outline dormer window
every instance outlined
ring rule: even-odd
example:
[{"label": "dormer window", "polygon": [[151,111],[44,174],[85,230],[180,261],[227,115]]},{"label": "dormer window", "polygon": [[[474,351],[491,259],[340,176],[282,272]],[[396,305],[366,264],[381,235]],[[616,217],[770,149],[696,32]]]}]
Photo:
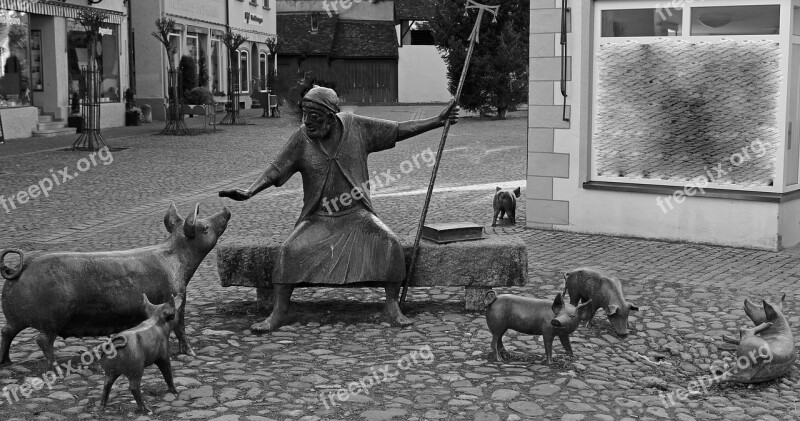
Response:
[{"label": "dormer window", "polygon": [[311,33],[317,33],[319,29],[319,14],[317,13],[312,13],[311,16]]}]

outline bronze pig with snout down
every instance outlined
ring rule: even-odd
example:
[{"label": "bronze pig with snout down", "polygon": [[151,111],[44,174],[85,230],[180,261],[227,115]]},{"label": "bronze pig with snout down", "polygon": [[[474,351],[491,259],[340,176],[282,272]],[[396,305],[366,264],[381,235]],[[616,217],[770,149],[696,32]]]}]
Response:
[{"label": "bronze pig with snout down", "polygon": [[574,356],[568,336],[577,329],[580,320],[587,317],[592,308],[591,300],[576,307],[564,302],[560,293],[552,300],[522,297],[508,294],[497,296],[494,291],[489,291],[484,298],[487,325],[492,335],[492,350],[498,362],[507,362],[508,356],[502,341],[502,337],[508,329],[531,335],[542,335],[544,344],[547,364],[552,364],[552,340],[558,336],[567,355]]},{"label": "bronze pig with snout down", "polygon": [[[107,252],[45,252],[25,254],[18,250],[7,250],[0,253],[0,273],[6,280],[2,293],[2,308],[7,324],[1,331],[0,350],[2,354],[1,365],[10,363],[9,348],[16,335],[25,328],[31,327],[39,331],[36,341],[50,364],[55,362],[54,341],[58,335],[64,338],[109,335],[135,326],[147,318],[141,309],[142,293],[146,294],[156,304],[164,303],[174,294],[185,296],[187,284],[206,255],[211,251],[226,228],[231,215],[227,208],[205,219],[198,219],[199,206],[185,219],[179,216],[173,203],[164,217],[164,223],[170,235],[166,241],[158,245],[128,250]],[[180,344],[180,351],[186,354],[195,355],[185,337],[185,299],[178,310],[178,321],[174,330]],[[3,265],[3,258],[10,253],[18,253],[20,258],[19,266],[13,269]]]}]

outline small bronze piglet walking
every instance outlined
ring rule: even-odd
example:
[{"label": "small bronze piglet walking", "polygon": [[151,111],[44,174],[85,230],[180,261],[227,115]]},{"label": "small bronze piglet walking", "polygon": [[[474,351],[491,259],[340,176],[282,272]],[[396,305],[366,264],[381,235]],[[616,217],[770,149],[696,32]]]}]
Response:
[{"label": "small bronze piglet walking", "polygon": [[574,356],[568,336],[577,329],[580,320],[587,317],[592,308],[591,300],[576,307],[564,302],[560,293],[551,301],[544,299],[529,298],[506,294],[497,296],[494,291],[489,291],[485,297],[487,326],[492,334],[492,350],[498,362],[506,362],[508,358],[502,340],[504,333],[509,329],[532,335],[542,335],[546,354],[546,364],[552,364],[552,340],[558,336],[567,355]]},{"label": "small bronze piglet walking", "polygon": [[100,361],[105,373],[105,383],[100,405],[105,408],[113,384],[120,375],[125,375],[129,381],[129,387],[138,405],[137,412],[146,413],[151,412],[143,401],[140,385],[144,369],[152,364],[156,364],[160,370],[167,384],[169,391],[174,394],[178,393],[173,383],[170,359],[169,334],[177,322],[176,309],[181,307],[184,300],[182,295],[173,296],[165,303],[158,305],[151,304],[144,293],[143,300],[144,311],[148,318],[136,327],[124,331],[111,337],[111,341],[117,351],[114,357],[106,356]]},{"label": "small bronze piglet walking", "polygon": [[508,215],[508,220],[510,224],[515,225],[516,199],[520,197],[520,188],[518,187],[513,190],[504,190],[497,186],[493,202],[493,208],[494,214],[492,224],[493,227],[497,225],[498,216],[502,220],[504,216]]}]

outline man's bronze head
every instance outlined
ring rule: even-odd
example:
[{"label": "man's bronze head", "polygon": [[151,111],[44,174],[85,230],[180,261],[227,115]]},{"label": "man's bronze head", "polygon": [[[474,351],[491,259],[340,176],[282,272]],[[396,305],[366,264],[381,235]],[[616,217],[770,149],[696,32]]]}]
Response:
[{"label": "man's bronze head", "polygon": [[338,97],[332,89],[316,86],[314,86],[304,97],[301,103],[301,107],[303,114],[302,121],[309,137],[316,139],[322,139],[327,136],[335,123],[336,119],[335,114],[339,112],[338,101]]}]

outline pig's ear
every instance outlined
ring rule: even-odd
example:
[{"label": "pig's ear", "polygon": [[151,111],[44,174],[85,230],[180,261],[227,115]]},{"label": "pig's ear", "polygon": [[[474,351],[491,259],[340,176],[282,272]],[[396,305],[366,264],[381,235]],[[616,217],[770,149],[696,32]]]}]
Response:
[{"label": "pig's ear", "polygon": [[165,215],[164,220],[164,224],[168,232],[172,233],[179,224],[183,222],[183,218],[180,217],[174,203],[173,202]]},{"label": "pig's ear", "polygon": [[496,187],[496,192],[501,190],[501,187]]},{"label": "pig's ear", "polygon": [[197,217],[199,213],[199,208],[200,204],[198,203],[196,206],[194,213],[189,215],[185,221],[184,226],[184,233],[187,238],[194,238],[196,233],[195,225],[197,220]]},{"label": "pig's ear", "polygon": [[154,306],[152,304],[145,293],[143,293],[142,296],[143,296],[142,303],[145,309],[145,310],[149,312],[150,307]]},{"label": "pig's ear", "polygon": [[634,305],[629,303],[629,310],[632,311],[639,311],[639,309],[638,307]]},{"label": "pig's ear", "polygon": [[174,306],[176,310],[180,308],[182,305],[184,301],[184,297],[183,294],[178,294],[173,296]]},{"label": "pig's ear", "polygon": [[520,191],[521,193],[520,187],[518,187],[513,191],[515,196],[515,197],[519,198],[520,196]]},{"label": "pig's ear", "polygon": [[763,300],[763,306],[765,313],[766,317],[766,321],[768,322],[776,319],[778,316],[777,312],[774,307],[765,300]]},{"label": "pig's ear", "polygon": [[556,314],[560,313],[562,310],[564,306],[564,302],[561,293],[558,293],[554,300],[552,307],[552,311]]},{"label": "pig's ear", "polygon": [[612,315],[618,312],[619,308],[617,305],[611,304],[610,304],[606,310],[607,310],[607,315]]}]

